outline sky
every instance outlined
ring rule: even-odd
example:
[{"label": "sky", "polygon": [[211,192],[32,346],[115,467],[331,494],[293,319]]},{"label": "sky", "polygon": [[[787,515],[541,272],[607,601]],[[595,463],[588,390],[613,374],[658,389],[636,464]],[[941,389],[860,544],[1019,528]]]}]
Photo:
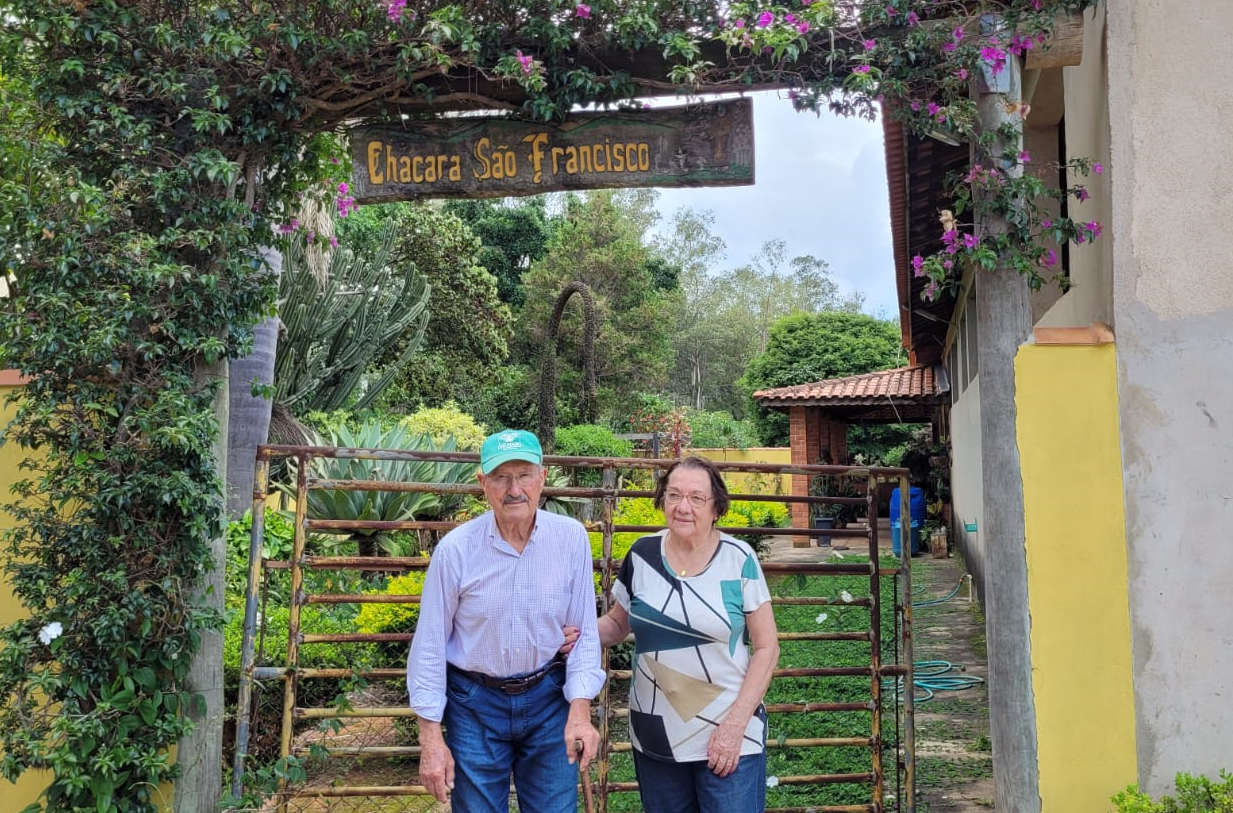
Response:
[{"label": "sky", "polygon": [[883,318],[894,318],[897,308],[881,123],[829,114],[795,113],[790,102],[771,93],[757,93],[754,97],[755,180],[754,186],[659,190],[660,231],[669,231],[673,212],[683,207],[715,213],[714,231],[727,245],[727,269],[747,264],[767,240],[778,238],[787,242],[787,258],[810,254],[826,262],[842,293],[859,291],[865,294],[864,311]]}]

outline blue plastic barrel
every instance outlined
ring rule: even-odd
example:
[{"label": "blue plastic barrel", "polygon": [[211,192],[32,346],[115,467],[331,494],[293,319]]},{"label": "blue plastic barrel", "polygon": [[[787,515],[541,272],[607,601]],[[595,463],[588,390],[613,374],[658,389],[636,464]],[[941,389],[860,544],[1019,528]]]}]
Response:
[{"label": "blue plastic barrel", "polygon": [[[926,551],[926,543],[922,536],[926,515],[926,507],[924,494],[922,489],[917,487],[910,487],[909,494],[911,554],[916,555]],[[900,489],[896,488],[891,491],[889,516],[891,528],[893,554],[897,555],[901,554],[900,532]]]}]

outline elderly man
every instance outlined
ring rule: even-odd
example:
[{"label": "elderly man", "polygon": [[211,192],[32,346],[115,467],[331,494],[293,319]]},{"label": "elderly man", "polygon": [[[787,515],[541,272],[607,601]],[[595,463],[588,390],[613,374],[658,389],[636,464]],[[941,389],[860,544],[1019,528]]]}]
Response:
[{"label": "elderly man", "polygon": [[[508,430],[489,436],[482,445],[479,481],[492,510],[450,531],[435,548],[423,587],[419,618],[408,659],[409,704],[419,717],[421,781],[441,803],[452,795],[453,810],[468,813],[508,813],[511,772],[523,813],[574,813],[577,806],[577,760],[585,767],[597,753],[599,736],[591,721],[590,702],[603,686],[590,549],[586,531],[577,521],[538,509],[546,475],[539,441],[529,432]],[[567,661],[559,653],[570,626],[582,631]]]}]

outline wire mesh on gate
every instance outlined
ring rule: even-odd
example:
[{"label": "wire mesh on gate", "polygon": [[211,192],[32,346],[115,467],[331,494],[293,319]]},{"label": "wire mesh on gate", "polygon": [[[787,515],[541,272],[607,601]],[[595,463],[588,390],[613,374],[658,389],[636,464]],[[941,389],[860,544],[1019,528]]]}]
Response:
[{"label": "wire mesh on gate", "polygon": [[[476,465],[477,454],[268,446],[259,449],[239,686],[233,790],[237,795],[261,766],[279,765],[277,791],[266,806],[280,811],[426,811],[442,809],[419,783],[416,717],[405,704],[405,659],[412,632],[367,632],[356,621],[367,608],[416,608],[420,596],[385,592],[379,588],[397,575],[424,572],[428,557],[368,557],[322,550],[314,534],[365,531],[443,533],[457,522],[379,521],[310,515],[308,495],[314,490],[481,495],[478,484],[313,479],[308,464],[314,458],[435,461]],[[828,504],[864,507],[865,527],[830,529],[766,526],[722,526],[753,543],[774,536],[849,542],[848,551],[811,563],[763,562],[779,629],[781,657],[765,701],[768,718],[767,811],[914,811],[913,699],[882,687],[912,680],[910,543],[905,539],[900,562],[881,556],[876,522],[880,481],[898,482],[905,503],[909,491],[903,470],[828,466],[715,463],[724,473],[858,482],[857,495],[812,494],[797,481],[790,493],[733,494],[734,500],[757,505]],[[627,501],[651,500],[650,479],[671,460],[547,457],[544,464],[572,473],[587,471],[599,485],[548,487],[545,497],[587,501],[586,524],[592,534],[601,614],[611,605],[611,585],[627,541],[663,526],[625,522]],[[596,703],[602,751],[591,773],[598,812],[640,811],[626,724],[628,718],[629,644],[603,651],[609,679]],[[294,494],[294,545],[286,561],[261,559],[268,471],[276,456],[297,460]]]}]

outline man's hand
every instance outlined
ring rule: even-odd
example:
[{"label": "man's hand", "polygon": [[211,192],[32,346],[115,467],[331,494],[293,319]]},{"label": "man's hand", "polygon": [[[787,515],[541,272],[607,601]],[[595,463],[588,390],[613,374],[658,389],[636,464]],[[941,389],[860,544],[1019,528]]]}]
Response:
[{"label": "man's hand", "polygon": [[564,641],[558,652],[564,657],[568,656],[576,644],[580,636],[580,628],[571,626],[563,626],[562,630],[564,637]]},{"label": "man's hand", "polygon": [[[571,700],[568,719],[565,726],[564,737],[568,760],[571,765],[577,761],[583,771],[597,755],[600,741],[599,733],[591,722],[590,701],[585,699]],[[580,754],[578,748],[579,742],[582,747]]]},{"label": "man's hand", "polygon": [[449,801],[449,793],[454,785],[454,760],[450,751],[443,738],[440,723],[421,719],[419,722],[421,750],[419,771],[421,781],[429,792],[443,805]]}]

